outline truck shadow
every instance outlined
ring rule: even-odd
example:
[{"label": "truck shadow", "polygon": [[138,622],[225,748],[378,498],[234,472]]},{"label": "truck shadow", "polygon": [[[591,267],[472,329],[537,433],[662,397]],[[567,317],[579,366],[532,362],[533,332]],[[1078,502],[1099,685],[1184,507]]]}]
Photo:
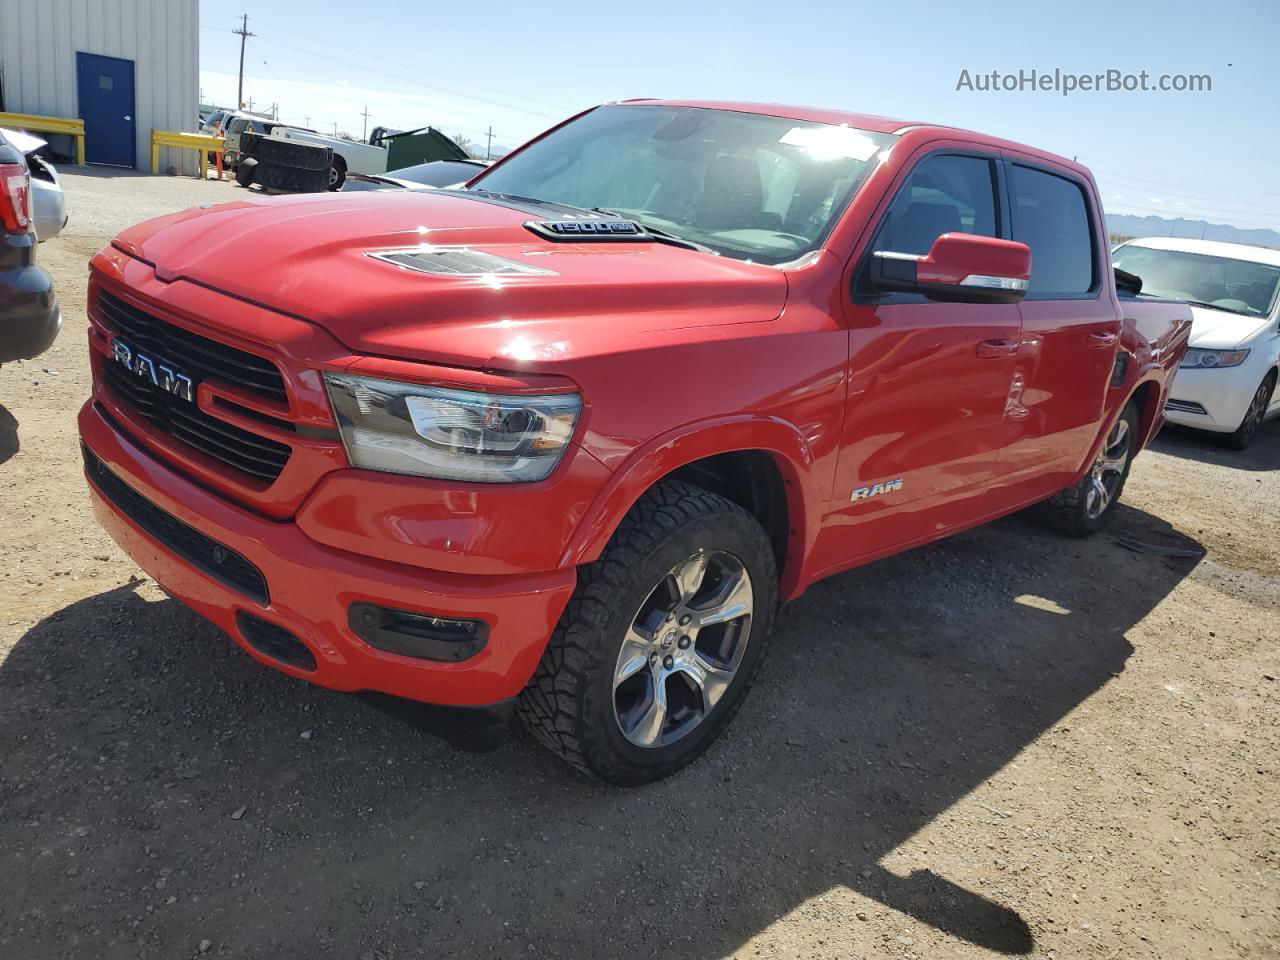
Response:
[{"label": "truck shadow", "polygon": [[1262,425],[1250,447],[1243,451],[1226,449],[1217,442],[1216,435],[1167,423],[1149,449],[1201,463],[1241,470],[1258,471],[1280,471],[1280,419],[1274,419]]},{"label": "truck shadow", "polygon": [[[1031,893],[1019,912],[974,888],[995,856],[977,838],[963,856],[975,873],[963,883],[911,844],[908,868],[893,867],[895,852],[936,819],[962,847],[967,829],[950,809],[1124,669],[1133,648],[1125,636],[1195,567],[1196,560],[1135,556],[1102,536],[1086,542],[1059,539],[1016,517],[821,583],[783,612],[760,682],[721,744],[679,776],[647,788],[619,791],[583,782],[521,735],[490,755],[462,755],[352,698],[321,691],[258,666],[217,631],[171,600],[147,601],[128,585],[76,602],[28,630],[0,666],[0,842],[27,874],[7,892],[0,923],[16,957],[82,950],[99,957],[190,954],[208,936],[226,956],[518,956],[704,957],[725,955],[812,899],[843,887],[959,939],[1007,954],[1029,954],[1055,903]],[[1112,532],[1152,541],[1170,528],[1149,514],[1125,507]],[[825,913],[834,942],[870,940],[873,928],[848,912]]]}]

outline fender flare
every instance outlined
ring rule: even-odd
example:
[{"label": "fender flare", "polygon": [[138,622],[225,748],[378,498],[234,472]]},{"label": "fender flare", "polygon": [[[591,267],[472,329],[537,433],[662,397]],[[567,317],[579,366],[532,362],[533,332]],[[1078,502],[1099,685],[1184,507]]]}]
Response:
[{"label": "fender flare", "polygon": [[801,432],[793,424],[778,418],[744,413],[690,423],[654,438],[633,449],[589,505],[561,558],[561,567],[582,565],[597,560],[624,517],[649,488],[676,470],[691,463],[720,454],[756,450],[772,456],[782,477],[788,509],[788,530],[786,554],[779,596],[789,597],[799,579],[804,558],[808,556],[816,537],[827,491],[821,490],[813,453]]},{"label": "fender flare", "polygon": [[1077,473],[1077,479],[1081,478],[1098,456],[1102,446],[1127,405],[1143,387],[1149,384],[1154,387],[1155,400],[1148,403],[1145,408],[1139,404],[1139,421],[1142,437],[1142,442],[1133,456],[1148,446],[1153,439],[1161,421],[1161,413],[1165,391],[1168,383],[1167,378],[1159,376],[1160,367],[1152,367],[1135,379],[1123,393],[1123,400],[1107,411],[1102,421],[1102,425]]}]

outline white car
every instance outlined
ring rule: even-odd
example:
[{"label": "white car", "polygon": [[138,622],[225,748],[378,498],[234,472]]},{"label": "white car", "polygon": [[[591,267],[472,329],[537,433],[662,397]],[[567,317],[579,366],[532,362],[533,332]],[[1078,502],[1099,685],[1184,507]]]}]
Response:
[{"label": "white car", "polygon": [[1142,278],[1142,292],[1185,301],[1191,306],[1194,320],[1189,347],[1171,389],[1164,415],[1172,422],[1220,434],[1227,445],[1240,450],[1250,445],[1263,421],[1280,415],[1280,392],[1276,387],[1280,369],[1280,250],[1230,243],[1173,238],[1144,238],[1125,242],[1113,251],[1114,266]]}]

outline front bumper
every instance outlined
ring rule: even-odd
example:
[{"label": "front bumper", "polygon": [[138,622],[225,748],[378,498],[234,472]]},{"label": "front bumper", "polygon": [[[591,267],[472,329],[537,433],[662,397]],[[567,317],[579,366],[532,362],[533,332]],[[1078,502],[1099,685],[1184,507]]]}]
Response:
[{"label": "front bumper", "polygon": [[[194,484],[145,453],[110,421],[106,412],[90,400],[79,413],[80,435],[88,451],[119,481],[156,508],[245,559],[262,573],[267,599],[262,603],[175,552],[129,517],[88,476],[96,518],[120,546],[169,593],[224,630],[259,662],[334,690],[374,692],[447,706],[498,707],[518,694],[530,678],[577,581],[574,569],[535,574],[481,576],[425,570],[328,547],[310,540],[295,523],[270,520],[243,509]],[[462,662],[425,661],[377,650],[358,637],[347,622],[352,603],[370,603],[442,617],[483,620],[488,625],[488,642],[480,652]],[[268,655],[245,634],[246,615],[290,632],[311,654],[313,669]]]},{"label": "front bumper", "polygon": [[1210,369],[1182,368],[1177,372],[1164,411],[1167,421],[1177,424],[1215,432],[1233,432],[1239,427],[1262,378],[1263,372],[1255,373],[1251,361],[1238,367]]}]

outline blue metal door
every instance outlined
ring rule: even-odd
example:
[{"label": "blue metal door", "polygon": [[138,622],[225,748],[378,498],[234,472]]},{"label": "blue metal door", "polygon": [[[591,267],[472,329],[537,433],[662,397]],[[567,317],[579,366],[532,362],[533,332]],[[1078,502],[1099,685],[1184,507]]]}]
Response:
[{"label": "blue metal door", "polygon": [[87,163],[132,167],[136,165],[134,61],[82,52],[77,52],[77,82],[79,113],[85,124],[85,158]]}]

